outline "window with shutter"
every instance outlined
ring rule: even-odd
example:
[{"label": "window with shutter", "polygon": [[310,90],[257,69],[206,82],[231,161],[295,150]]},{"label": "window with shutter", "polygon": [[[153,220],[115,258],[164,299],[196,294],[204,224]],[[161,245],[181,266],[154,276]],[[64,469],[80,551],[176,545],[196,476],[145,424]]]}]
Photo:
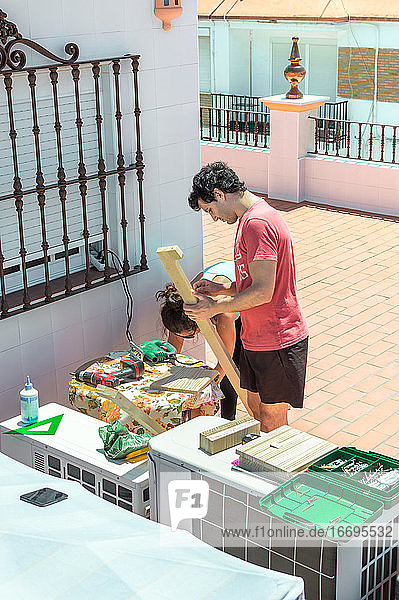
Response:
[{"label": "window with shutter", "polygon": [[[51,65],[42,67],[25,67],[25,56],[22,50],[12,51],[14,44],[22,44],[15,25],[5,20],[6,15],[0,11],[0,24],[12,39],[0,47],[0,204],[2,217],[0,221],[0,258],[1,314],[6,317],[18,303],[29,309],[33,300],[49,301],[58,293],[69,294],[75,287],[89,287],[99,276],[104,283],[112,280],[115,275],[109,253],[111,249],[119,256],[124,274],[133,272],[129,263],[127,243],[126,186],[136,171],[138,192],[141,247],[140,265],[135,270],[145,270],[147,266],[144,243],[144,221],[142,184],[144,167],[140,141],[140,110],[138,100],[138,57],[134,55],[76,63],[79,51],[74,44],[66,45],[66,51],[72,58],[60,59],[33,41],[29,45],[55,62]],[[103,274],[91,268],[92,249],[103,251]],[[124,148],[125,126],[136,130],[135,147]],[[22,294],[12,295],[20,289]]]}]

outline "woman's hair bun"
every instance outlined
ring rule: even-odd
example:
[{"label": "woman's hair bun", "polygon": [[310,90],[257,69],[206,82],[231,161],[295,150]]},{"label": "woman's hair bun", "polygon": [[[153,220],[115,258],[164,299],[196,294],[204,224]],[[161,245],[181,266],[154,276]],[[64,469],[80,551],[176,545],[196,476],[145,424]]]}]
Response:
[{"label": "woman's hair bun", "polygon": [[183,300],[176,288],[173,284],[167,284],[164,290],[157,291],[156,296],[156,301],[163,300],[166,305],[167,304],[176,309],[183,306]]}]

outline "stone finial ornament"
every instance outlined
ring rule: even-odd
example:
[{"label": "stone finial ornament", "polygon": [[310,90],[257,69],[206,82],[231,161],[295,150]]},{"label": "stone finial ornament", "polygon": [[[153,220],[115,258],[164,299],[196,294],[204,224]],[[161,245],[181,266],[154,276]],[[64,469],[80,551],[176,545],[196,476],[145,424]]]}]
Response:
[{"label": "stone finial ornament", "polygon": [[154,12],[157,18],[161,20],[163,24],[162,26],[165,31],[171,30],[171,21],[176,18],[180,16],[183,10],[181,6],[181,0],[155,0],[155,5]]},{"label": "stone finial ornament", "polygon": [[306,72],[305,68],[301,65],[299,63],[301,59],[299,54],[298,43],[299,37],[292,37],[293,42],[290,57],[289,59],[291,64],[286,67],[284,71],[284,75],[287,80],[291,85],[291,89],[286,93],[286,98],[293,99],[299,99],[303,98],[303,95],[298,88],[298,84],[304,79]]}]

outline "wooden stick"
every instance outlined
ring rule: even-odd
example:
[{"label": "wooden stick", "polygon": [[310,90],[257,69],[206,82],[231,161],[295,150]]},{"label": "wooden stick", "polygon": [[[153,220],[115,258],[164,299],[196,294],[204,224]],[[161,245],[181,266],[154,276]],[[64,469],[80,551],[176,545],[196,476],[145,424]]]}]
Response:
[{"label": "wooden stick", "polygon": [[[211,324],[210,319],[198,321],[197,325],[207,341],[219,362],[227,377],[243,403],[248,413],[253,416],[247,402],[247,395],[246,391],[240,387],[239,373],[226,348],[222,340]],[[198,301],[192,294],[192,287],[181,266],[178,262],[185,255],[177,245],[158,248],[157,253],[159,257],[185,303],[190,304],[194,304]]]},{"label": "wooden stick", "polygon": [[141,425],[151,433],[151,434],[156,435],[164,432],[166,430],[150,416],[145,413],[142,409],[137,406],[122,392],[112,388],[100,385],[97,385],[96,390],[100,395],[109,399],[126,412],[130,417]]}]

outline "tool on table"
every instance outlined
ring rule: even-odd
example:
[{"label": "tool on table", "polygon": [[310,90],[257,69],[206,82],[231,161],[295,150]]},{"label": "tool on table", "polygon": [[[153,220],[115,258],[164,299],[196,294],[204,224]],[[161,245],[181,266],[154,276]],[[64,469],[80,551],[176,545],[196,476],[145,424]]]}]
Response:
[{"label": "tool on table", "polygon": [[144,371],[144,363],[140,360],[135,360],[127,357],[120,360],[120,369],[107,373],[95,371],[91,371],[87,369],[87,365],[78,369],[73,375],[79,381],[97,386],[97,385],[101,385],[114,388],[131,380],[136,380],[140,378]]},{"label": "tool on table", "polygon": [[174,361],[176,358],[176,349],[170,343],[160,340],[151,340],[140,345],[138,348],[143,354],[143,358],[154,364],[170,361]]},{"label": "tool on table", "polygon": [[[198,321],[197,324],[214,353],[226,375],[243,403],[248,413],[253,416],[247,402],[247,392],[240,387],[240,382],[239,373],[224,345],[220,337],[207,319]],[[185,303],[195,304],[196,300],[193,295],[191,285],[178,261],[183,258],[184,254],[177,245],[158,248],[157,253],[159,257]]]}]

